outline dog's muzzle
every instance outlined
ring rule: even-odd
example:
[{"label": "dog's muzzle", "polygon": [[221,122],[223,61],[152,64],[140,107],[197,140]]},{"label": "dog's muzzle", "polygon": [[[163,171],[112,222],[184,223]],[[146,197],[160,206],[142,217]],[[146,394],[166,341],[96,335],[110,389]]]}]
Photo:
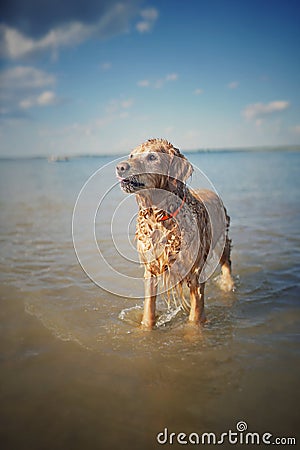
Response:
[{"label": "dog's muzzle", "polygon": [[134,174],[130,174],[130,164],[126,161],[119,163],[116,168],[116,173],[118,180],[119,178],[121,188],[124,192],[129,193],[131,193],[137,191],[145,186],[144,183],[139,182],[139,178],[138,175]]}]

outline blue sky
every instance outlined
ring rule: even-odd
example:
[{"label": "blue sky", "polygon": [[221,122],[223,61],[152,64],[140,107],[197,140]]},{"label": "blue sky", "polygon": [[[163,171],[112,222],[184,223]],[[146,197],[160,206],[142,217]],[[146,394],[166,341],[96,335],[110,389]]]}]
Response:
[{"label": "blue sky", "polygon": [[11,0],[2,7],[0,26],[0,156],[10,156],[126,153],[132,148],[150,137],[164,137],[184,150],[204,148],[220,148],[271,145],[300,145],[300,6],[296,0],[240,0],[140,1],[136,0],[68,1]]}]

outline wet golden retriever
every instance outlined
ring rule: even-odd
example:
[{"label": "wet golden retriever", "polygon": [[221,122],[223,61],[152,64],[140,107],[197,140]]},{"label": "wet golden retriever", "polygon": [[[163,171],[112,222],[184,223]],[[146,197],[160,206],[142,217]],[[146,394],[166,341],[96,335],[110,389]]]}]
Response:
[{"label": "wet golden retriever", "polygon": [[[160,139],[151,139],[131,151],[128,159],[118,164],[115,170],[123,192],[135,194],[139,208],[136,234],[138,251],[144,267],[145,294],[142,326],[148,330],[155,326],[156,316],[155,309],[158,290],[171,292],[181,299],[183,306],[189,305],[189,322],[193,324],[205,322],[204,303],[204,290],[205,282],[213,272],[217,265],[221,263],[220,287],[227,292],[233,289],[230,258],[231,242],[228,236],[230,218],[216,193],[210,190],[193,190],[185,184],[193,171],[193,167],[181,152],[166,140]],[[185,281],[189,289],[189,303],[185,300],[182,287]]]}]

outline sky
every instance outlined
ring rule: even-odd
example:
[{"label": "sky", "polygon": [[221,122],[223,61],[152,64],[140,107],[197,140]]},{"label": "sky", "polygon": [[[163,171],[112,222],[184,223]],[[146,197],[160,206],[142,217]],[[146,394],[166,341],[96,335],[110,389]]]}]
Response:
[{"label": "sky", "polygon": [[33,156],[128,153],[131,149],[149,138],[164,137],[183,150],[193,150],[203,148],[233,148],[259,146],[300,145],[300,5],[298,0],[163,0],[159,1],[119,0],[4,0],[1,7],[0,24],[0,156]]}]

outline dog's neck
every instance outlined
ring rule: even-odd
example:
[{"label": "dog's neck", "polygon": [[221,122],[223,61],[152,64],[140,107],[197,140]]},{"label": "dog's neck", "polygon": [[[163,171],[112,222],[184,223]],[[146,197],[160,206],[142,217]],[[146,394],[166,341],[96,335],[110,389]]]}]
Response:
[{"label": "dog's neck", "polygon": [[188,189],[186,185],[182,182],[181,181],[170,178],[169,177],[168,184],[168,189],[166,189],[176,195],[182,199],[185,197],[186,197]]},{"label": "dog's neck", "polygon": [[[188,189],[185,184],[179,181],[170,180],[167,185],[165,189],[141,189],[136,195],[137,202],[140,209],[147,209],[151,208],[155,210],[169,210],[171,205],[177,203],[176,197],[178,197],[181,201],[187,197]],[[174,207],[178,208],[178,205]]]}]

